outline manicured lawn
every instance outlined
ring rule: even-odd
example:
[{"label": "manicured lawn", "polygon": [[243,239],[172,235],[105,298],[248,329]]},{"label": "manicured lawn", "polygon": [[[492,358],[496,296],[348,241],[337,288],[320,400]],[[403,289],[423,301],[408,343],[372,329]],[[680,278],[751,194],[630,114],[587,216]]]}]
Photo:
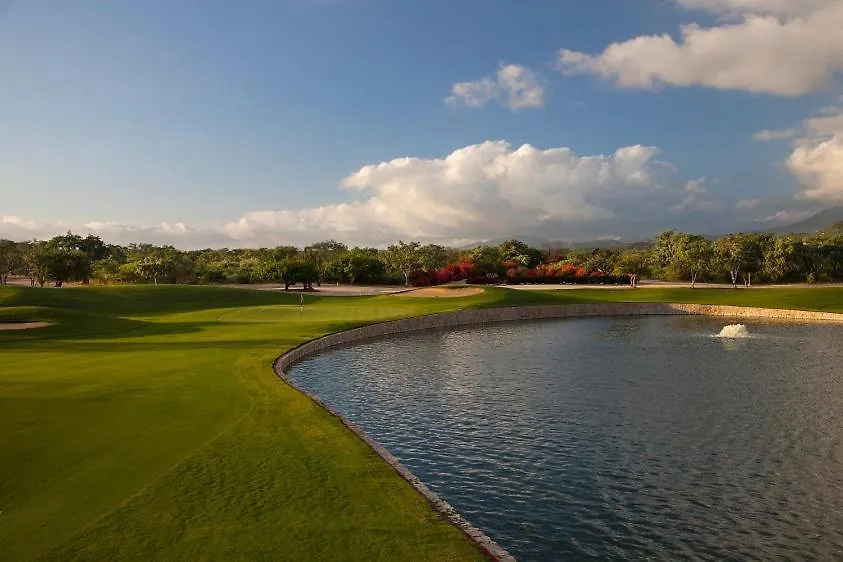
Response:
[{"label": "manicured lawn", "polygon": [[563,291],[544,293],[491,289],[479,296],[455,299],[423,299],[390,297],[308,297],[303,311],[298,307],[298,295],[221,288],[149,287],[36,289],[0,287],[0,320],[48,320],[57,325],[32,331],[0,332],[0,560],[392,560],[481,560],[473,544],[433,513],[424,500],[337,421],[278,379],[271,370],[271,361],[284,350],[321,334],[375,321],[469,307],[618,300],[698,302],[843,311],[843,289],[697,290],[668,289]]}]

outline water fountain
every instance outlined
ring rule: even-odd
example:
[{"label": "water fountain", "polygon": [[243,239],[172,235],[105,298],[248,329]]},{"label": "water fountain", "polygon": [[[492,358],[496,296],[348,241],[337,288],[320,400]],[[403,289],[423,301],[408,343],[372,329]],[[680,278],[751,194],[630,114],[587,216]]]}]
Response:
[{"label": "water fountain", "polygon": [[733,339],[740,338],[746,338],[750,337],[750,333],[744,324],[732,324],[723,327],[716,337]]}]

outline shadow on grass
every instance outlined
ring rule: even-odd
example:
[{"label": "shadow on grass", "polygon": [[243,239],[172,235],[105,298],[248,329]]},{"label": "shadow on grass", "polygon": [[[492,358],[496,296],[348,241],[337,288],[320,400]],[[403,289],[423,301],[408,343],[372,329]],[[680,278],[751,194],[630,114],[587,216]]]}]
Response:
[{"label": "shadow on grass", "polygon": [[[247,340],[204,340],[182,341],[140,342],[127,342],[56,340],[45,342],[18,342],[9,349],[20,350],[83,353],[95,353],[99,354],[114,353],[159,352],[206,351],[210,349],[249,350],[261,347],[279,347],[279,354],[283,352],[283,342],[277,339]],[[297,341],[290,345],[297,345]]]},{"label": "shadow on grass", "polygon": [[198,332],[203,328],[202,323],[159,323],[56,309],[35,307],[19,307],[10,309],[0,309],[0,321],[44,321],[52,324],[45,327],[28,330],[0,331],[0,341],[6,346],[18,346],[24,342],[37,342],[54,346],[64,342],[79,343],[80,339],[113,339],[162,335],[180,335]]},{"label": "shadow on grass", "polygon": [[[118,316],[168,314],[212,309],[299,303],[299,294],[281,293],[210,286],[192,286],[162,285],[158,286],[70,287],[60,288],[0,287],[0,302],[6,307],[32,306],[58,308]],[[323,298],[308,295],[308,299],[312,301]]]}]

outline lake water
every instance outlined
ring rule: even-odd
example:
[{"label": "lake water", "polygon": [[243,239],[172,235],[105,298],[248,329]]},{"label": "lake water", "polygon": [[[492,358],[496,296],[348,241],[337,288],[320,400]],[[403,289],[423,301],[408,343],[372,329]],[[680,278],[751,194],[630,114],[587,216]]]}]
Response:
[{"label": "lake water", "polygon": [[662,559],[743,560],[782,557],[798,560],[843,559],[843,326],[747,322],[750,339],[713,338],[727,322],[699,317],[581,319],[519,323],[417,334],[359,344],[318,356],[293,368],[292,378],[364,428],[464,516],[521,560],[615,559],[620,560]]}]

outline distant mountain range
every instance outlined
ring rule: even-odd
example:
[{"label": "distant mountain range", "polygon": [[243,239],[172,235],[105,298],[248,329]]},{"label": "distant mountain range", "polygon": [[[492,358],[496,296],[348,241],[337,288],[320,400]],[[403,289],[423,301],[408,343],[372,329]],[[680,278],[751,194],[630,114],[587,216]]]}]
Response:
[{"label": "distant mountain range", "polygon": [[497,238],[484,241],[478,241],[460,247],[460,249],[468,250],[481,246],[498,246],[507,240],[515,239],[535,248],[560,248],[579,249],[602,248],[617,248],[626,246],[629,244],[617,239],[608,239],[585,241],[569,241],[555,240],[533,235],[527,235],[519,236],[515,235],[507,238]]},{"label": "distant mountain range", "polygon": [[[611,249],[648,244],[644,241],[634,242],[626,242],[620,239],[607,239],[576,241],[554,240],[534,235],[514,235],[507,238],[499,238],[475,242],[459,247],[465,250],[483,246],[497,246],[509,239],[515,239],[535,248],[554,248],[585,249],[600,248]],[[808,234],[823,231],[831,233],[843,233],[843,206],[837,206],[825,210],[799,222],[787,225],[779,226],[765,230],[748,228],[743,231],[757,231],[779,234]],[[705,236],[713,240],[721,236],[714,234]]]},{"label": "distant mountain range", "polygon": [[799,234],[813,233],[828,229],[838,223],[843,222],[843,206],[836,206],[820,212],[806,219],[796,223],[777,227],[767,230],[769,232],[779,234],[788,234],[792,233]]}]

